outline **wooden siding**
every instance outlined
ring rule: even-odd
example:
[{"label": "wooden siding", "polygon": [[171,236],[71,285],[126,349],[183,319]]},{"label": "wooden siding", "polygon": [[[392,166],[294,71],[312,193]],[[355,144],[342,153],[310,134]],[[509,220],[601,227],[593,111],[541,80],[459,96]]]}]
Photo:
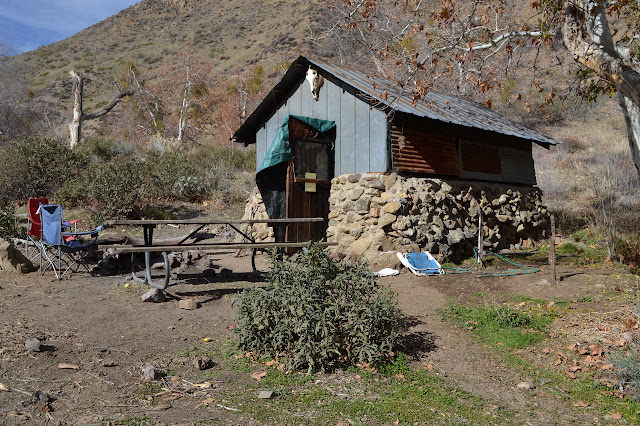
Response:
[{"label": "wooden siding", "polygon": [[387,150],[387,117],[385,112],[372,107],[366,102],[356,97],[349,85],[324,74],[325,79],[324,84],[319,93],[319,100],[315,101],[312,97],[308,82],[304,79],[292,95],[267,121],[256,134],[256,143],[257,167],[261,164],[268,148],[272,142],[279,127],[287,115],[296,115],[335,121],[336,125],[335,166],[335,175],[350,173],[383,172],[389,170]]},{"label": "wooden siding", "polygon": [[502,173],[498,147],[494,145],[476,143],[468,140],[461,140],[460,143],[463,172],[473,172],[500,175]]},{"label": "wooden siding", "polygon": [[460,176],[461,172],[456,138],[435,134],[431,134],[408,128],[404,129],[393,128],[391,146],[394,162],[394,169],[398,171],[443,175]]},{"label": "wooden siding", "polygon": [[533,185],[537,184],[536,180],[534,163],[532,155],[532,143],[523,143],[516,145],[499,146],[499,150],[501,161],[503,179],[505,182],[526,184]]}]

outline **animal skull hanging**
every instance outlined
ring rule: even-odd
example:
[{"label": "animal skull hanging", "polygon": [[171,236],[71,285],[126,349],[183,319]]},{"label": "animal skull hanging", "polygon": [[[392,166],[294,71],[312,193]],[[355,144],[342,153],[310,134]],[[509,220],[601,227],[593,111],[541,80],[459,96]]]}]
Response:
[{"label": "animal skull hanging", "polygon": [[310,85],[312,95],[315,101],[318,101],[318,97],[319,91],[322,86],[324,81],[323,77],[319,74],[317,70],[312,69],[310,65],[306,75],[306,79]]}]

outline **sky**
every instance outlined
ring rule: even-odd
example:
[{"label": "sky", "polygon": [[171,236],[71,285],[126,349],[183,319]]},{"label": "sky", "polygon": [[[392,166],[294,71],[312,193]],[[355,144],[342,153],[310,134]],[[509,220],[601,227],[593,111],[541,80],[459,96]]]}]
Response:
[{"label": "sky", "polygon": [[130,6],[139,2],[141,0],[0,0],[0,40],[10,45],[19,53],[25,52],[69,37],[84,29],[109,17]]}]

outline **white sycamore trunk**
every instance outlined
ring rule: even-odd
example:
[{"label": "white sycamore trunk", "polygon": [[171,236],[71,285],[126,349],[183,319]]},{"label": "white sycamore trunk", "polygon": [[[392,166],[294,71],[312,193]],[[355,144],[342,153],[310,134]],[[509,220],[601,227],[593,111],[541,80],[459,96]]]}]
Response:
[{"label": "white sycamore trunk", "polygon": [[633,55],[629,48],[615,43],[610,31],[605,8],[606,3],[595,0],[577,0],[568,3],[565,12],[566,19],[563,31],[563,41],[568,50],[574,55],[574,59],[584,66],[593,70],[602,78],[615,86],[619,96],[619,102],[625,116],[630,149],[634,163],[640,178],[640,64]]}]

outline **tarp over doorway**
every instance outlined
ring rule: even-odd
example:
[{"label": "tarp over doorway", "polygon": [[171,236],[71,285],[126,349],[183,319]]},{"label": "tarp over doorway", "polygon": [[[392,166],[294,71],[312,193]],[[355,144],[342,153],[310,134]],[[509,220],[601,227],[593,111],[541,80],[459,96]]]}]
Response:
[{"label": "tarp over doorway", "polygon": [[[273,219],[286,218],[286,184],[287,162],[293,158],[293,154],[290,143],[289,126],[289,118],[293,117],[309,125],[319,132],[324,133],[336,127],[336,122],[301,116],[289,115],[283,121],[256,174],[256,183],[261,194],[269,218]],[[274,229],[275,238],[277,242],[285,241],[284,228],[279,227]]]},{"label": "tarp over doorway", "polygon": [[289,120],[291,116],[302,121],[311,126],[316,130],[321,133],[327,132],[336,126],[335,121],[331,121],[301,116],[289,115],[284,120],[277,132],[275,137],[266,154],[260,166],[257,171],[257,174],[266,169],[282,162],[286,162],[293,158],[293,154],[291,149],[289,135]]}]

